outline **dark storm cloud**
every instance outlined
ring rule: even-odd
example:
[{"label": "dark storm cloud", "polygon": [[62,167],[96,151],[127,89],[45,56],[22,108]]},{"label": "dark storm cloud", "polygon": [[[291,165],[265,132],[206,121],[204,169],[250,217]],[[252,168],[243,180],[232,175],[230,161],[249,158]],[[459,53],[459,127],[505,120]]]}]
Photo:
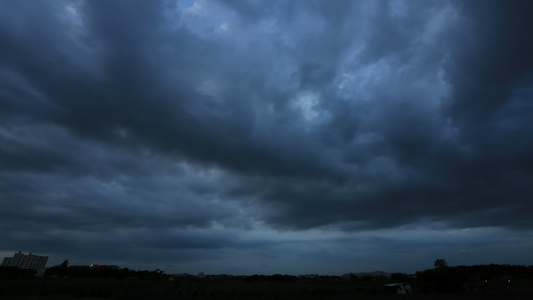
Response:
[{"label": "dark storm cloud", "polygon": [[446,66],[448,80],[453,86],[450,102],[450,116],[458,126],[461,139],[470,152],[468,161],[456,165],[453,171],[462,172],[461,178],[467,180],[472,187],[469,191],[471,196],[467,208],[492,207],[492,211],[482,213],[491,217],[483,223],[494,222],[519,227],[524,226],[527,222],[522,212],[531,210],[529,186],[533,178],[531,159],[531,139],[527,137],[533,133],[527,121],[533,112],[531,84],[533,77],[533,57],[530,52],[533,48],[533,38],[525,32],[533,29],[533,23],[527,11],[531,11],[531,4],[525,1],[502,3],[495,1],[491,5],[479,7],[468,2],[460,5],[461,12],[465,15],[464,27],[469,28],[472,33],[468,36],[458,34],[458,44],[465,45],[452,50],[450,60]]},{"label": "dark storm cloud", "polygon": [[[440,224],[440,228],[499,227],[517,230],[531,230],[533,167],[532,87],[533,51],[531,4],[524,1],[499,2],[305,1],[283,2],[231,1],[213,2],[200,0],[188,7],[173,1],[96,2],[92,1],[0,2],[0,218],[0,229],[12,232],[8,248],[35,240],[45,248],[68,244],[72,252],[91,243],[121,250],[137,246],[148,251],[178,251],[186,257],[186,249],[258,251],[270,244],[279,253],[303,250],[289,245],[291,231],[313,236],[316,229],[345,233],[402,228],[422,224]],[[367,239],[362,243],[401,248],[405,240],[387,237],[386,241]],[[205,233],[194,230],[222,229],[240,232]],[[239,236],[248,232],[268,235],[257,239]],[[67,239],[57,231],[72,230]],[[123,252],[109,250],[109,258]],[[138,234],[138,243],[131,244],[132,236]],[[26,233],[41,232],[40,238]]]},{"label": "dark storm cloud", "polygon": [[[23,43],[35,42],[30,38],[26,41],[8,43],[7,51],[14,57],[21,57],[23,52],[33,60],[9,59],[10,64],[18,64],[16,69],[29,79],[50,103],[50,121],[88,137],[107,140],[115,138],[114,131],[121,128],[131,131],[133,139],[138,139],[140,143],[169,152],[178,152],[201,162],[214,163],[251,172],[271,172],[278,175],[294,173],[300,175],[327,172],[327,167],[321,166],[321,157],[312,152],[295,149],[290,136],[295,133],[290,120],[293,116],[280,113],[280,123],[289,122],[288,128],[279,128],[284,135],[254,137],[253,104],[246,104],[251,87],[229,91],[225,103],[221,105],[191,90],[187,77],[197,80],[195,73],[209,72],[207,65],[228,68],[232,66],[223,61],[210,61],[219,54],[204,50],[215,47],[181,30],[173,31],[161,36],[156,33],[163,31],[158,25],[163,19],[158,7],[143,8],[133,4],[123,11],[113,5],[100,8],[94,3],[88,3],[82,18],[86,25],[80,42],[90,43],[100,55],[97,59],[103,69],[96,72],[104,78],[93,78],[73,66],[73,61],[58,65],[54,62],[65,60],[64,53],[54,53],[47,45],[55,45],[54,40],[61,38],[61,31],[46,31],[39,46],[34,48]],[[228,90],[248,74],[229,70],[232,81]],[[176,72],[184,74],[172,80],[164,77]],[[175,50],[170,57],[165,57],[165,47]],[[246,84],[256,84],[265,74],[259,73],[259,77]],[[51,26],[60,27],[57,20],[50,20]],[[6,40],[15,40],[15,36],[6,36]],[[163,56],[168,61],[161,61],[159,55]],[[235,155],[238,151],[245,155]],[[155,33],[150,35],[141,32]]]}]

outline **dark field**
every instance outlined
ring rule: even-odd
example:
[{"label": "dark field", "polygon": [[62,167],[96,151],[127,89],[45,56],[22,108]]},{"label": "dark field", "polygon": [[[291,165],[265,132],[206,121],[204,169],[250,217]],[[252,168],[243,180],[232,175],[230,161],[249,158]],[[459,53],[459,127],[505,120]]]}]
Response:
[{"label": "dark field", "polygon": [[252,280],[244,278],[235,278],[219,279],[190,277],[192,278],[178,278],[172,281],[167,279],[149,280],[128,279],[54,278],[4,279],[0,280],[0,299],[5,300],[14,299],[18,300],[73,299],[190,299],[408,299],[533,299],[533,285],[531,280],[526,280],[513,286],[496,284],[492,287],[471,293],[461,292],[448,292],[416,291],[412,294],[406,295],[398,295],[385,288],[383,284],[392,282],[387,278],[368,278],[363,280],[313,279],[303,279],[293,280],[289,282]]},{"label": "dark field", "polygon": [[[168,275],[159,269],[154,271],[135,271],[115,266],[101,267],[69,266],[65,264],[48,268],[42,277],[35,277],[36,271],[9,267],[0,267],[0,300],[15,299],[19,300],[72,299],[153,299],[157,300],[178,299],[225,299],[229,300],[252,299],[262,300],[267,299],[291,300],[304,299],[444,299],[533,299],[533,266],[501,265],[485,265],[448,267],[446,264],[410,275],[400,273],[373,275],[366,273],[358,275],[352,273],[341,276],[320,276],[316,275],[296,276],[276,274],[270,275],[237,276],[225,275]],[[408,294],[396,294],[398,288],[384,286],[391,283],[401,283],[407,288]]]}]

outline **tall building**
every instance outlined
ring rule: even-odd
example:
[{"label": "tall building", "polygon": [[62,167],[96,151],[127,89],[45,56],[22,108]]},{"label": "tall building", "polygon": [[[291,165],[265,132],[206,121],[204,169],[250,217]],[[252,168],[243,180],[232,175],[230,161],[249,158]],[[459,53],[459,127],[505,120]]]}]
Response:
[{"label": "tall building", "polygon": [[5,257],[2,262],[1,266],[13,267],[17,267],[23,269],[32,269],[37,270],[44,269],[48,259],[48,256],[40,256],[32,254],[31,252],[27,255],[19,251],[18,253],[15,253],[13,257]]}]

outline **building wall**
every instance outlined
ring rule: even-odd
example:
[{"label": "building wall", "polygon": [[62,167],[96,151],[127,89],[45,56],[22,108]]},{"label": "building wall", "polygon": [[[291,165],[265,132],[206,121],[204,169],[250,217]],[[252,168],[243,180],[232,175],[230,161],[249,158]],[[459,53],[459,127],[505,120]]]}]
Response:
[{"label": "building wall", "polygon": [[47,263],[48,257],[46,256],[40,256],[32,254],[31,252],[27,255],[19,251],[18,253],[15,253],[13,257],[5,257],[2,262],[2,266],[15,267],[26,269],[32,269],[36,270],[43,269]]}]

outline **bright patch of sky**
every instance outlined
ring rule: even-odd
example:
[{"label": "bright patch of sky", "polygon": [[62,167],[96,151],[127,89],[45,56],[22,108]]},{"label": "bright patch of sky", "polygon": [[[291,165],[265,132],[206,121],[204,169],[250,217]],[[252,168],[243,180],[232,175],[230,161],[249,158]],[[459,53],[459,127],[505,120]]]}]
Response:
[{"label": "bright patch of sky", "polygon": [[359,66],[357,64],[353,65],[340,76],[337,84],[339,96],[347,100],[358,101],[368,101],[372,99],[374,93],[374,89],[378,86],[383,86],[387,85],[387,80],[390,80],[393,71],[390,66],[387,60],[384,59],[372,64]]},{"label": "bright patch of sky", "polygon": [[196,0],[181,0],[179,1],[182,6],[186,8],[190,8],[190,7],[194,6],[194,5],[196,2]]},{"label": "bright patch of sky", "polygon": [[299,109],[306,120],[309,121],[314,119],[319,116],[320,112],[317,106],[319,104],[320,98],[317,94],[310,92],[301,92],[296,98],[293,102],[293,107]]},{"label": "bright patch of sky", "polygon": [[198,0],[194,1],[182,1],[181,4],[182,19],[187,28],[201,37],[207,39],[218,38],[214,34],[226,32],[231,28],[231,21],[234,17],[235,13],[227,10],[226,8],[219,3],[205,0]]}]

